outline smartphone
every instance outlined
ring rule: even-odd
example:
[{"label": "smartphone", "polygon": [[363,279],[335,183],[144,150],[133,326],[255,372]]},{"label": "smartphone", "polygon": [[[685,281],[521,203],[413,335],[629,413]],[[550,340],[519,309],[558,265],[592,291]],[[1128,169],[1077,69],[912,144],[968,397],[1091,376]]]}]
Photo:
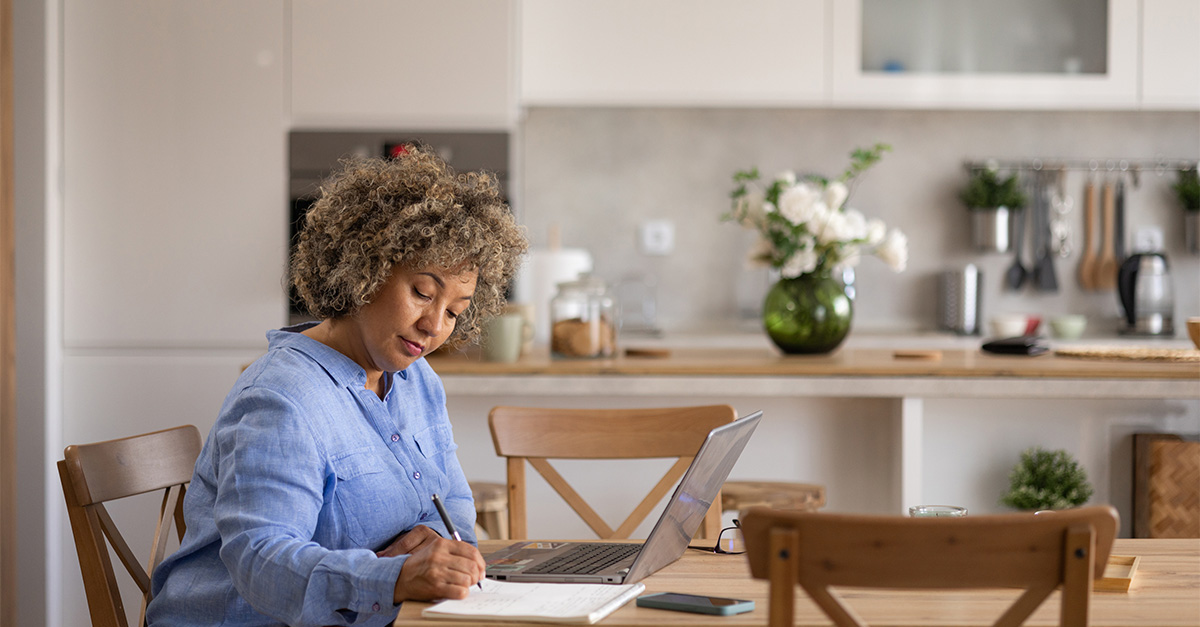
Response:
[{"label": "smartphone", "polygon": [[754,611],[754,601],[729,598],[716,597],[679,593],[665,592],[646,595],[637,598],[636,606],[718,615],[728,615]]}]

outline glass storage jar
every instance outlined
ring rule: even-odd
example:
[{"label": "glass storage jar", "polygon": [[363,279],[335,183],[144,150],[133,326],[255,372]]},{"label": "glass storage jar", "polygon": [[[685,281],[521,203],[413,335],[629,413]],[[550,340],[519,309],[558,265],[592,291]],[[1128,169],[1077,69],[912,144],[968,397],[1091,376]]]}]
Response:
[{"label": "glass storage jar", "polygon": [[558,291],[551,303],[551,355],[555,358],[610,358],[616,356],[617,330],[617,312],[616,301],[604,280],[583,273],[577,280],[557,284]]}]

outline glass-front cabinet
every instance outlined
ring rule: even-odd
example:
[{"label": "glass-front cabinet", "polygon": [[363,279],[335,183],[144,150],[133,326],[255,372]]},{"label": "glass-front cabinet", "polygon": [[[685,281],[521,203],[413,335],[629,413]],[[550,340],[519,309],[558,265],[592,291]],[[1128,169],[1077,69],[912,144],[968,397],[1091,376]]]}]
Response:
[{"label": "glass-front cabinet", "polygon": [[1130,108],[1138,106],[1139,38],[1139,0],[859,0],[832,2],[832,99],[835,104],[869,106],[983,108]]}]

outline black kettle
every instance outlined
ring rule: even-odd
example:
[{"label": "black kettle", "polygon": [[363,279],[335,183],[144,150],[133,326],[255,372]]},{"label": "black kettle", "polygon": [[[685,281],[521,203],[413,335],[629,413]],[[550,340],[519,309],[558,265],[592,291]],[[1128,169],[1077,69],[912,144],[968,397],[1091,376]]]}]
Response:
[{"label": "black kettle", "polygon": [[1125,314],[1120,333],[1133,335],[1174,335],[1173,320],[1174,298],[1168,263],[1165,255],[1159,252],[1147,252],[1131,255],[1121,265],[1118,272],[1117,291]]}]

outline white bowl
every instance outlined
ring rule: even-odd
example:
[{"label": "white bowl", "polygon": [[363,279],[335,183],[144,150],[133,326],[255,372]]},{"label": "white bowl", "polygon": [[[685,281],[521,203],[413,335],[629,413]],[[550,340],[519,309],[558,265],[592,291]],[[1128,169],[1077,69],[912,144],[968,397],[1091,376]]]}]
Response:
[{"label": "white bowl", "polygon": [[1053,334],[1056,338],[1063,339],[1077,339],[1083,334],[1087,326],[1087,319],[1084,315],[1074,314],[1054,316],[1050,321],[1050,327]]},{"label": "white bowl", "polygon": [[1022,336],[1025,334],[1028,324],[1028,316],[1020,314],[1001,314],[992,317],[989,322],[989,326],[993,337],[1002,338]]}]

